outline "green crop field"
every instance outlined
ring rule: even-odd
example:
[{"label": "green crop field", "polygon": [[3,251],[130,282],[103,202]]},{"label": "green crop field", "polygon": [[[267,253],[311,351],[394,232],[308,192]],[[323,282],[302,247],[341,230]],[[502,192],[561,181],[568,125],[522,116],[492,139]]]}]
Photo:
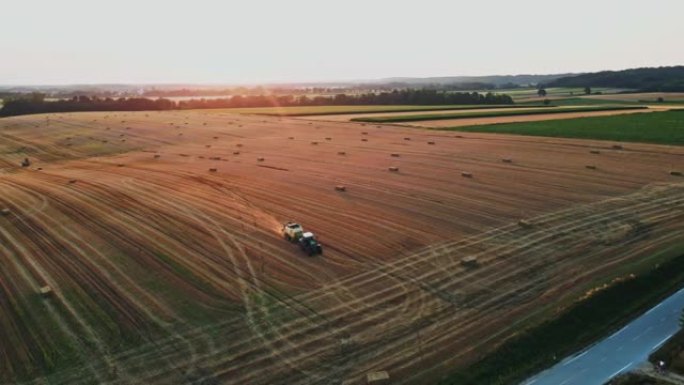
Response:
[{"label": "green crop field", "polygon": [[570,138],[591,139],[634,142],[641,142],[678,145],[684,145],[684,111],[676,110],[670,111],[610,116],[594,117],[547,121],[513,123],[443,128],[447,130],[525,135]]},{"label": "green crop field", "polygon": [[481,111],[452,113],[407,115],[379,117],[366,117],[351,119],[353,121],[380,123],[407,122],[418,121],[459,119],[470,118],[493,117],[545,114],[581,112],[607,111],[618,110],[641,109],[647,107],[635,106],[588,106],[584,107],[556,108],[546,107],[542,107],[534,109],[495,111]]}]

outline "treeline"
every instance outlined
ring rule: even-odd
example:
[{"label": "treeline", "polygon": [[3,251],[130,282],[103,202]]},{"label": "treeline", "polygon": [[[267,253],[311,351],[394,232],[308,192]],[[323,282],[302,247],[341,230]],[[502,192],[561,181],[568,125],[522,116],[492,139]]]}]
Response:
[{"label": "treeline", "polygon": [[620,88],[649,92],[684,92],[684,66],[674,66],[672,67],[641,68],[618,71],[605,71],[560,78],[544,84],[547,87],[597,87]]},{"label": "treeline", "polygon": [[102,98],[82,96],[54,101],[47,101],[39,94],[33,94],[25,97],[6,100],[0,112],[0,116],[9,116],[40,113],[73,112],[80,111],[125,111],[226,108],[311,106],[350,105],[442,105],[513,104],[512,98],[508,95],[488,93],[482,94],[475,92],[468,93],[442,92],[434,90],[398,90],[392,92],[372,93],[353,95],[340,94],[332,96],[321,96],[313,97],[289,95],[285,96],[270,96],[266,95],[248,96],[236,96],[218,99],[195,99],[183,101],[174,101],[166,99],[134,98]]},{"label": "treeline", "polygon": [[71,112],[88,111],[130,111],[153,110],[170,110],[178,108],[175,102],[165,99],[127,98],[111,99],[113,98],[93,98],[84,96],[74,97],[75,98],[53,101],[46,101],[42,98],[30,97],[15,98],[4,101],[4,105],[0,111],[0,116],[10,116],[43,113]]}]

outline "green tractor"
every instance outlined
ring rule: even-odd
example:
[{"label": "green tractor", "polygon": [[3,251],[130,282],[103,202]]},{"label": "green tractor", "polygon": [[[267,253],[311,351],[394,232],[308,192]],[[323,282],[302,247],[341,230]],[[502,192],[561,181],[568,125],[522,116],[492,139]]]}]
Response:
[{"label": "green tractor", "polygon": [[287,241],[298,243],[302,251],[306,252],[310,256],[322,254],[322,247],[312,232],[304,232],[302,226],[297,223],[289,222],[283,226],[282,231],[284,237]]}]

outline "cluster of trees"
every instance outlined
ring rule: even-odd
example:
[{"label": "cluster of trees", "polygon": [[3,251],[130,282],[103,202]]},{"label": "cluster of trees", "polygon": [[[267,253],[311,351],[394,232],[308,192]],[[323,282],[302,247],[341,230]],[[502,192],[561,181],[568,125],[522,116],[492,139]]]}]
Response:
[{"label": "cluster of trees", "polygon": [[39,113],[73,112],[80,111],[130,111],[153,110],[170,110],[176,108],[176,104],[172,101],[164,99],[132,98],[121,98],[117,99],[80,96],[69,99],[65,99],[53,101],[45,101],[43,97],[34,94],[29,97],[24,97],[5,100],[2,109],[0,109],[0,116],[9,116]]},{"label": "cluster of trees", "polygon": [[618,71],[606,71],[561,78],[544,84],[546,87],[597,87],[620,88],[630,89],[649,92],[680,92],[684,91],[684,66],[675,66],[671,67],[641,68]]},{"label": "cluster of trees", "polygon": [[252,96],[236,96],[218,99],[195,99],[176,102],[168,99],[134,98],[103,98],[82,96],[47,102],[42,94],[34,94],[24,97],[7,100],[0,112],[0,116],[10,116],[27,114],[84,111],[131,111],[154,110],[193,109],[293,106],[361,105],[434,105],[467,104],[513,104],[512,98],[508,95],[488,93],[482,94],[475,92],[468,93],[444,92],[433,90],[397,90],[392,92],[370,93],[354,95],[340,94],[332,96],[320,96],[314,97],[287,95],[283,96],[256,95]]},{"label": "cluster of trees", "polygon": [[[542,86],[538,88],[537,93],[539,97],[543,97],[547,96],[547,92],[545,88],[545,87]],[[584,87],[584,92],[586,95],[590,95],[592,93],[591,88],[587,86],[588,87]]]}]

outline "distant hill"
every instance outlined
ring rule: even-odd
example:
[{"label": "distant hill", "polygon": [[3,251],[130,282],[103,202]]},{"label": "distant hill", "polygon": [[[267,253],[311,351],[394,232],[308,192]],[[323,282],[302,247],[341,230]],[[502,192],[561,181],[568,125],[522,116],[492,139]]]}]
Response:
[{"label": "distant hill", "polygon": [[412,86],[423,85],[467,84],[490,84],[499,87],[511,84],[518,86],[522,86],[535,85],[552,81],[561,78],[571,76],[577,74],[564,73],[566,74],[532,75],[501,75],[479,76],[457,76],[435,77],[426,77],[422,78],[414,77],[396,77],[379,79],[372,82],[374,83],[383,84],[404,84]]},{"label": "distant hill", "polygon": [[618,71],[604,71],[564,77],[542,83],[547,87],[601,87],[631,89],[642,91],[655,92],[680,92],[684,91],[684,66],[640,68]]}]

